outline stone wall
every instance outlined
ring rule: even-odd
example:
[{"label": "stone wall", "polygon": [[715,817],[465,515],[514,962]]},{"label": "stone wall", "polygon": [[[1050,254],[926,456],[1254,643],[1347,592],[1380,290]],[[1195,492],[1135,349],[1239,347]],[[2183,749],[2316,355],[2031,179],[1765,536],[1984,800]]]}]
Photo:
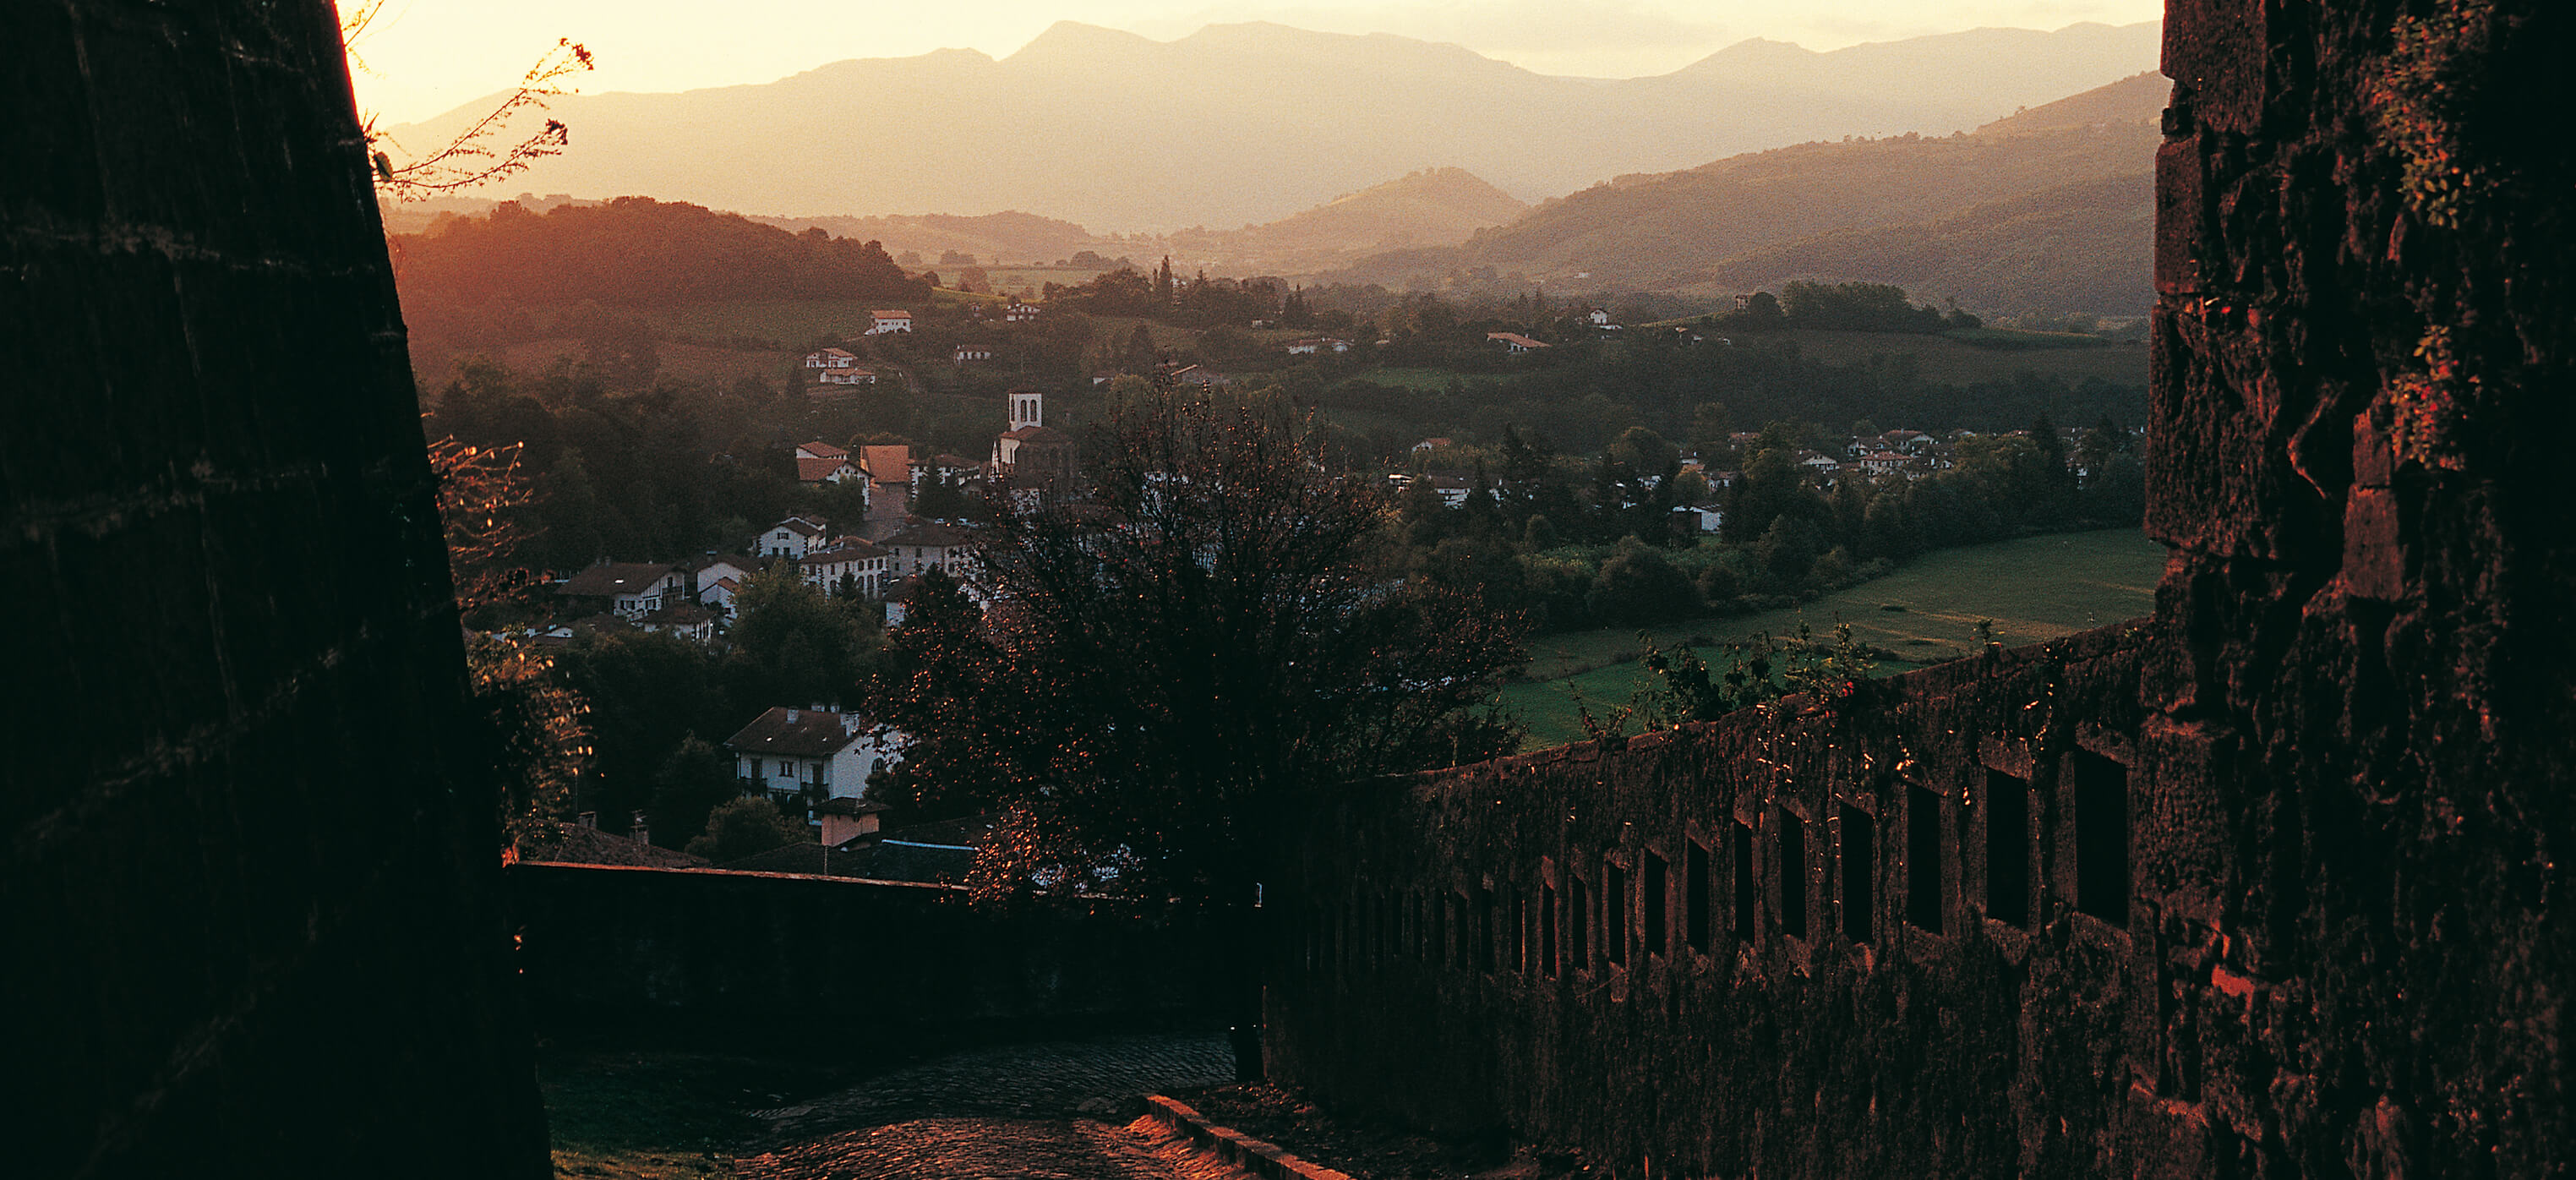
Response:
[{"label": "stone wall", "polygon": [[624,1040],[676,1038],[850,1057],[910,1038],[984,1037],[1019,1031],[1071,1036],[1107,1024],[1176,1019],[1204,1023],[1217,1011],[1217,979],[1197,928],[1182,920],[1148,921],[1109,911],[1084,916],[1051,907],[1021,913],[971,909],[962,888],[797,875],[522,863],[507,871],[530,1005],[546,1032]]},{"label": "stone wall", "polygon": [[0,990],[12,1097],[0,1114],[12,1173],[33,1176],[544,1176],[549,1166],[527,1035],[509,988],[489,790],[458,767],[466,679],[394,291],[330,4],[29,0],[0,10],[0,330],[8,367],[0,446],[0,582],[8,586],[13,685],[0,727],[11,764],[0,778]]},{"label": "stone wall", "polygon": [[2167,845],[2154,791],[2137,781],[2138,680],[2152,634],[2126,626],[1864,685],[1827,704],[1808,702],[1611,744],[1587,743],[1351,792],[1320,813],[1276,899],[1281,947],[1268,997],[1272,1073],[1428,1127],[1582,1146],[1595,1161],[1690,1175],[1982,1175],[2126,1170],[2131,1138],[2163,1129],[2132,1117],[2130,1089],[2157,1087],[2167,1052],[2149,1023],[2166,971],[2159,911],[2100,879],[2159,873],[2194,850]]},{"label": "stone wall", "polygon": [[[2563,1016],[2576,958],[2565,856],[2576,841],[2576,646],[2564,616],[2576,597],[2576,502],[2561,454],[2575,437],[2575,156],[2543,125],[2576,98],[2576,11],[2541,0],[2286,5],[2255,0],[2173,0],[2164,69],[2176,82],[2160,156],[2149,530],[2174,552],[2146,624],[1637,743],[1360,788],[1317,816],[1283,906],[1269,1030],[1278,1073],[1430,1124],[1580,1144],[1614,1168],[1728,1175],[2543,1175],[2576,1166]],[[1709,952],[1691,945],[1692,897],[1705,894]],[[1529,964],[1552,924],[1561,959],[1555,974]]]}]

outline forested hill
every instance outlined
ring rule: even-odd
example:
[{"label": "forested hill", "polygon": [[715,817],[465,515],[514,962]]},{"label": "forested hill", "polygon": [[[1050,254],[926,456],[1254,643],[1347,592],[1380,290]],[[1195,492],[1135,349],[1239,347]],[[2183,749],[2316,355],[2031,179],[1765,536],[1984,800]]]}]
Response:
[{"label": "forested hill", "polygon": [[1928,300],[1951,300],[1983,314],[2141,314],[2152,302],[2153,180],[2143,171],[2061,186],[1975,206],[1938,220],[1831,232],[1748,252],[1711,267],[1705,284],[1724,291],[1777,290],[1791,280],[1891,283]]},{"label": "forested hill", "polygon": [[[1453,249],[1408,251],[1369,260],[1334,278],[1391,283],[1478,267],[1600,288],[1675,289],[1710,295],[1797,277],[1900,283],[1921,298],[1953,295],[1988,310],[2122,311],[2143,308],[2153,160],[2165,87],[2150,77],[2125,80],[1986,125],[1973,134],[1815,143],[1728,158],[1680,172],[1627,176],[1575,193]],[[1935,234],[1942,244],[1908,254],[1870,231],[1910,226],[1895,238]],[[2065,305],[2023,307],[2035,286],[2060,288]],[[2096,272],[2069,281],[2059,267]]]},{"label": "forested hill", "polygon": [[1111,247],[1109,253],[1118,253],[1114,244],[1071,222],[1016,210],[972,216],[948,214],[786,217],[751,215],[752,220],[796,232],[818,227],[837,237],[882,241],[890,252],[913,251],[932,258],[952,252],[970,255],[987,264],[1004,260],[1042,260],[1068,257],[1079,251]]},{"label": "forested hill", "polygon": [[402,300],[407,308],[486,304],[568,304],[590,302],[613,308],[746,298],[926,300],[928,285],[908,278],[878,244],[831,237],[819,229],[798,234],[692,205],[625,196],[602,205],[561,205],[539,216],[505,202],[488,216],[447,219],[423,234],[396,237]]}]

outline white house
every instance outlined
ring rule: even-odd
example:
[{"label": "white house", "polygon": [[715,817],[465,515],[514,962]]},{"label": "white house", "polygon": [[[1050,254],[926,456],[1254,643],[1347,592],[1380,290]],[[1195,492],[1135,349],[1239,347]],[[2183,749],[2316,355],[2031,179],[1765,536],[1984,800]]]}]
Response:
[{"label": "white house", "polygon": [[1504,345],[1507,352],[1516,354],[1551,347],[1545,343],[1522,334],[1509,332],[1491,332],[1486,335],[1489,342],[1498,342]]},{"label": "white house", "polygon": [[953,349],[953,363],[960,364],[991,361],[993,354],[990,348],[978,345],[959,344]]},{"label": "white house", "polygon": [[803,364],[806,369],[821,371],[844,370],[856,367],[859,358],[853,353],[837,347],[829,347],[806,354]]},{"label": "white house", "polygon": [[728,575],[718,577],[704,585],[698,593],[699,603],[726,617],[730,617],[735,613],[737,598],[743,581],[740,577]]},{"label": "white house", "polygon": [[1350,341],[1333,338],[1308,338],[1290,342],[1286,347],[1286,352],[1292,355],[1310,355],[1328,351],[1334,353],[1346,353],[1351,347]]},{"label": "white house", "polygon": [[835,799],[860,799],[872,776],[900,760],[904,736],[858,713],[774,706],[723,743],[735,760],[736,772],[746,795],[764,795],[781,804],[799,800],[810,807]]},{"label": "white house", "polygon": [[874,310],[870,312],[871,326],[862,334],[877,335],[897,332],[910,333],[913,329],[912,317],[908,310]]},{"label": "white house", "polygon": [[828,594],[837,591],[845,577],[855,582],[861,594],[869,598],[881,597],[885,586],[889,553],[885,548],[855,538],[843,538],[829,547],[810,552],[798,562],[800,578]]},{"label": "white house", "polygon": [[775,556],[801,558],[810,550],[821,545],[826,537],[826,524],[818,519],[800,516],[792,516],[770,527],[762,533],[756,545],[756,556],[766,557]]},{"label": "white house", "polygon": [[820,384],[839,385],[872,385],[878,382],[877,374],[870,368],[853,366],[820,370],[814,379]]},{"label": "white house", "polygon": [[971,568],[977,536],[967,529],[942,524],[919,523],[908,525],[880,542],[889,552],[888,576],[897,580],[918,575],[932,568],[939,568],[953,576],[960,576]]},{"label": "white house", "polygon": [[799,481],[804,482],[827,482],[836,483],[857,477],[861,474],[857,466],[853,463],[847,450],[824,442],[817,441],[798,445],[795,450]]},{"label": "white house", "polygon": [[1615,328],[1620,326],[1614,323],[1609,312],[1605,308],[1596,307],[1587,312],[1586,319],[1589,324],[1597,328]]},{"label": "white house", "polygon": [[598,609],[630,621],[662,609],[667,600],[684,600],[688,597],[684,580],[677,566],[658,563],[616,563],[602,562],[579,572],[557,587],[556,594],[564,599],[591,601],[575,605],[595,605]]},{"label": "white house", "polygon": [[691,595],[697,602],[714,610],[720,615],[729,616],[732,612],[732,594],[750,574],[753,564],[750,558],[730,555],[718,555],[710,552],[699,559],[686,563],[683,568]]},{"label": "white house", "polygon": [[1041,307],[1021,301],[1015,300],[1008,305],[1004,318],[1008,323],[1035,322],[1041,316]]}]

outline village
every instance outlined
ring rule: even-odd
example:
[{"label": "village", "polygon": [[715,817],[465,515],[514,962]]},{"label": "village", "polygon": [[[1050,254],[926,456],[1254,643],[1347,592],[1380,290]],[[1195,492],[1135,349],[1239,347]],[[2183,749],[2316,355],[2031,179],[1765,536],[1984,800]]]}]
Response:
[{"label": "village", "polygon": [[[1000,426],[982,458],[918,451],[910,445],[809,439],[791,451],[797,483],[861,508],[846,519],[800,510],[768,524],[730,550],[709,550],[679,561],[602,560],[556,577],[548,587],[548,616],[510,634],[539,649],[625,633],[661,634],[720,649],[749,609],[741,594],[755,573],[785,571],[818,595],[850,605],[890,633],[901,628],[924,576],[937,570],[980,608],[991,607],[978,572],[978,547],[996,505],[1080,493],[1076,435],[1048,424],[1047,392],[1013,387],[1003,398]],[[972,818],[887,830],[888,805],[871,794],[871,784],[902,759],[906,738],[855,701],[778,701],[719,744],[742,798],[767,800],[804,831],[802,840],[723,863],[655,843],[642,810],[611,835],[588,809],[541,856],[557,861],[703,866],[954,883],[963,879],[989,827]],[[1759,431],[1734,431],[1719,448],[1677,450],[1667,472],[1644,471],[1612,492],[1623,512],[1651,493],[1667,504],[1662,543],[1690,548],[1721,535],[1744,464],[1781,443]],[[1788,451],[1789,470],[1804,494],[1828,498],[1840,485],[1891,488],[1951,470],[1976,432],[1931,433],[1900,427]],[[1391,509],[1465,516],[1506,500],[1502,482],[1485,474],[1478,452],[1436,435],[1414,443],[1399,469],[1316,476],[1379,483]],[[831,344],[801,357],[804,397],[865,398],[883,381],[910,380],[870,364],[854,349]],[[1196,364],[1165,362],[1143,375],[1100,372],[1094,388],[1124,380],[1169,391],[1229,389],[1235,380]],[[2090,480],[2084,429],[2068,427],[2051,441],[2073,480]],[[911,313],[874,310],[859,338],[914,332]],[[1282,346],[1292,356],[1349,351],[1349,340],[1311,337]],[[1550,346],[1518,332],[1487,334],[1497,351],[1520,355]],[[1032,324],[1043,315],[1042,305],[1013,301],[996,309],[1005,324]],[[989,348],[960,343],[954,357],[960,366],[990,358]],[[1593,309],[1587,322],[1601,332],[1621,331],[1604,310]]]}]

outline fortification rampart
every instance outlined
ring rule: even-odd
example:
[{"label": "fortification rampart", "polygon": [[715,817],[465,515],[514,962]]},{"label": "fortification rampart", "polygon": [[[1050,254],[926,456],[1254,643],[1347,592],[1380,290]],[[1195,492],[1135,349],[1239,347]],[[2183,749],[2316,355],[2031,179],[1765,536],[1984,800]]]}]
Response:
[{"label": "fortification rampart", "polygon": [[1618,743],[1587,743],[1410,780],[1357,787],[1318,813],[1274,902],[1283,949],[1269,994],[1272,1073],[1452,1133],[1501,1131],[1683,1175],[1984,1175],[2117,1164],[2131,1139],[2168,1137],[2168,1114],[2130,1097],[2172,1089],[2157,997],[2208,983],[2176,946],[2206,937],[2125,883],[2164,881],[2201,855],[2191,815],[2167,815],[2156,801],[2180,797],[2138,783],[2138,675],[2152,636],[2129,624],[1858,687],[1842,699],[1792,703]]}]

